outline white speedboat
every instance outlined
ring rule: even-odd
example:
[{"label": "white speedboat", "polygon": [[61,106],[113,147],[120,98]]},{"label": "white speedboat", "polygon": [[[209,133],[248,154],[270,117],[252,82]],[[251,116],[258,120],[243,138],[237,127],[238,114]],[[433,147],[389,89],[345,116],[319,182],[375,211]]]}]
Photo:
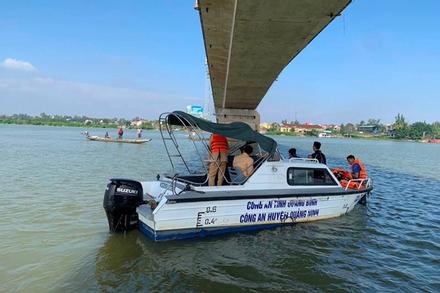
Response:
[{"label": "white speedboat", "polygon": [[[155,181],[139,181],[123,179],[111,179],[105,192],[104,205],[111,231],[124,231],[137,228],[155,241],[199,237],[241,231],[255,230],[338,217],[351,211],[358,203],[369,195],[373,188],[371,179],[358,180],[356,189],[344,188],[326,165],[321,164],[312,159],[284,159],[278,152],[277,144],[273,139],[260,134],[244,123],[218,124],[197,118],[183,112],[176,112],[161,114],[160,121],[162,138],[174,172],[166,175],[158,176]],[[179,145],[173,130],[173,126],[182,126],[190,131],[202,130],[206,132],[219,134],[228,137],[230,142],[230,159],[244,144],[253,144],[254,169],[249,177],[244,177],[241,172],[228,165],[223,186],[207,186],[207,157],[209,149],[204,140],[191,141],[195,148],[189,161],[184,155]],[[193,163],[198,157],[201,163],[197,166]],[[182,166],[186,173],[176,172]]]}]

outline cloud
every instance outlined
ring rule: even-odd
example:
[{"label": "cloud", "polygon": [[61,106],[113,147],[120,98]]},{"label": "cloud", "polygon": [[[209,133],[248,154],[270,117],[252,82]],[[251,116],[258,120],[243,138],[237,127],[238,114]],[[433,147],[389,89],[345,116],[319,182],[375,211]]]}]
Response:
[{"label": "cloud", "polygon": [[154,119],[162,112],[183,109],[189,104],[199,102],[200,98],[161,92],[151,92],[140,89],[78,82],[62,80],[41,76],[34,76],[4,77],[0,76],[0,114],[26,113],[31,114],[38,114],[42,112],[58,114],[75,114],[99,117],[120,117],[131,118],[137,116]]},{"label": "cloud", "polygon": [[12,58],[6,58],[1,64],[2,67],[7,69],[20,71],[31,72],[36,71],[36,69],[31,63],[24,61],[19,60]]}]

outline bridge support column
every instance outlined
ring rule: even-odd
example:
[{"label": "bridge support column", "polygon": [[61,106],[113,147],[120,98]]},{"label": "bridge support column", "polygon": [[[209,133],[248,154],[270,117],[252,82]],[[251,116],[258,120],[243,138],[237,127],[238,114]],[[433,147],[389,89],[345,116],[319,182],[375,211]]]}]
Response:
[{"label": "bridge support column", "polygon": [[258,131],[260,123],[260,116],[258,112],[254,110],[244,109],[236,109],[220,108],[216,108],[216,112],[217,122],[220,123],[243,122],[244,122],[251,126],[251,128]]}]

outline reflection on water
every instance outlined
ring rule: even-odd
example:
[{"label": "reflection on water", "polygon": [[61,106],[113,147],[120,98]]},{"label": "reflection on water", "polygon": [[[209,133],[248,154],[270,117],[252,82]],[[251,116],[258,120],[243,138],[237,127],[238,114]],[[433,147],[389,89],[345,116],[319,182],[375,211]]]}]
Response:
[{"label": "reflection on water", "polygon": [[[111,144],[85,141],[79,134],[80,129],[62,128],[0,126],[0,143],[3,163],[0,167],[1,200],[0,245],[0,291],[64,292],[75,291],[169,291],[235,291],[239,289],[266,291],[327,291],[394,290],[398,289],[432,291],[440,291],[440,207],[438,203],[440,191],[438,147],[412,143],[329,139],[323,141],[323,149],[331,166],[343,166],[345,155],[352,153],[362,158],[375,182],[375,190],[368,205],[355,208],[351,214],[335,219],[251,233],[242,233],[204,239],[154,243],[136,231],[123,234],[110,235],[101,202],[108,177],[124,177],[142,179],[154,179],[156,174],[168,170],[169,164],[157,132],[146,132],[145,136],[152,137],[153,141],[143,146]],[[285,153],[290,146],[295,146],[301,155],[308,154],[313,139],[277,137]]]}]

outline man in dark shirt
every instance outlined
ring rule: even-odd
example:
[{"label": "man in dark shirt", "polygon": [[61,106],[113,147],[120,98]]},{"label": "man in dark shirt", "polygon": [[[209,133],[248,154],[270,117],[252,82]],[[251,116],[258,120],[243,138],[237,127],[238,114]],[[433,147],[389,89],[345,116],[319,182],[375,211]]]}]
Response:
[{"label": "man in dark shirt", "polygon": [[288,150],[289,158],[289,159],[294,158],[298,158],[298,156],[296,152],[296,148],[291,148]]},{"label": "man in dark shirt", "polygon": [[321,152],[320,147],[321,149],[321,143],[317,141],[316,140],[313,144],[313,149],[314,153],[313,153],[307,157],[317,159],[319,163],[326,164],[326,159],[325,155]]}]

